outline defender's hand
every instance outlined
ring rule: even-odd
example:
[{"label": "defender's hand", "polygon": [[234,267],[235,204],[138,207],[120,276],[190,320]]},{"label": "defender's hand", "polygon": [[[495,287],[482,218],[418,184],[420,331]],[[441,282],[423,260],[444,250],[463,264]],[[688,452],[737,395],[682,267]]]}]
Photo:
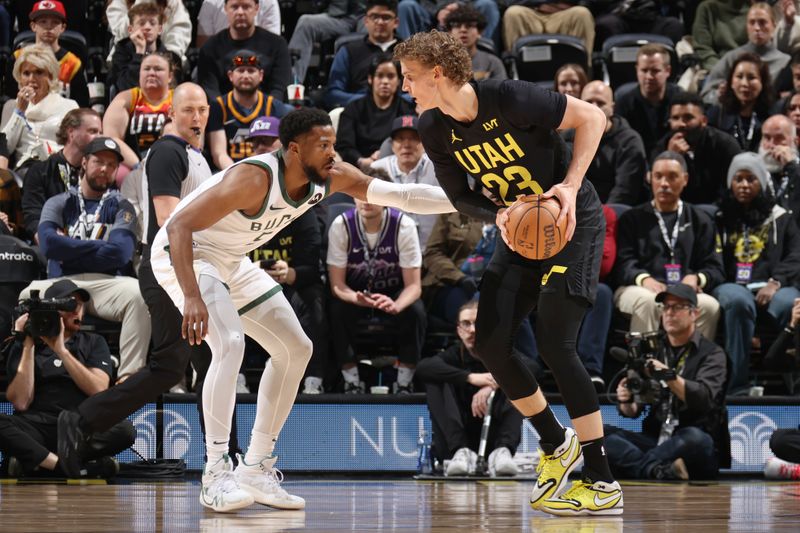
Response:
[{"label": "defender's hand", "polygon": [[208,330],[208,311],[201,297],[192,297],[185,300],[182,326],[181,328],[182,338],[187,339],[190,345],[200,345],[207,334]]},{"label": "defender's hand", "polygon": [[569,242],[573,237],[576,225],[576,218],[575,214],[576,208],[578,188],[572,185],[563,182],[553,186],[553,187],[542,195],[542,199],[556,197],[561,205],[561,211],[555,225],[560,225],[566,217],[567,222],[566,238]]}]

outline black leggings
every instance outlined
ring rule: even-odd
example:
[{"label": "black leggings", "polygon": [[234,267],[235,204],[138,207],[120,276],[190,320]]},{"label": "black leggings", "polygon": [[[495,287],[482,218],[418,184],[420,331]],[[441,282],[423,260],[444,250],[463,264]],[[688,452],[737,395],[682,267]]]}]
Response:
[{"label": "black leggings", "polygon": [[566,276],[555,274],[548,276],[546,285],[541,286],[542,271],[535,267],[511,264],[499,266],[504,271],[490,270],[485,273],[481,285],[476,330],[476,353],[511,400],[529,397],[538,390],[538,383],[529,369],[512,350],[515,335],[521,323],[533,309],[537,309],[536,337],[542,359],[553,372],[570,417],[574,419],[600,410],[597,395],[589,376],[576,351],[576,340],[588,303],[584,298],[570,295],[567,289]]},{"label": "black leggings", "polygon": [[[191,361],[197,372],[196,398],[201,430],[205,433],[202,399],[202,385],[211,360],[211,351],[207,344],[192,346],[181,337],[182,315],[166,292],[155,280],[149,260],[141,263],[139,273],[139,286],[151,316],[153,346],[148,364],[140,369],[123,382],[91,396],[82,402],[78,408],[84,428],[92,433],[106,431],[146,404],[156,401],[158,397],[180,381],[186,374],[187,365]],[[231,455],[239,451],[234,411],[231,429],[230,448]]]}]

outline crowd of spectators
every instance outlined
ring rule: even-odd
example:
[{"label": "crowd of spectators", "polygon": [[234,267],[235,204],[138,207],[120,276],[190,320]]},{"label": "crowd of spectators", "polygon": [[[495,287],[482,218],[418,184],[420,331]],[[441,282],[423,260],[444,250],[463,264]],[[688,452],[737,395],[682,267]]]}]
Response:
[{"label": "crowd of spectators", "polygon": [[[64,35],[98,32],[85,26],[91,2],[15,2],[10,13],[0,4],[0,46],[18,43],[10,58],[0,130],[0,168],[14,172],[8,186],[22,188],[17,201],[1,203],[0,231],[33,246],[46,265],[41,278],[68,278],[92,293],[84,308],[89,315],[121,323],[120,356],[114,380],[121,380],[146,362],[149,324],[134,275],[140,236],[135,186],[127,198],[118,191],[145,166],[150,146],[169,131],[173,90],[180,81],[195,80],[206,92],[211,110],[202,153],[212,169],[221,170],[247,157],[280,149],[276,131],[281,117],[297,106],[318,106],[330,112],[336,126],[338,155],[371,175],[398,182],[435,183],[434,171],[418,137],[415,103],[402,89],[402,71],[392,56],[394,45],[416,32],[435,28],[452,34],[471,53],[474,79],[506,80],[515,73],[505,55],[518,39],[532,33],[558,33],[580,38],[590,55],[612,36],[626,32],[653,33],[669,40],[673,48],[652,42],[640,47],[631,66],[636,79],[613,90],[596,64],[564,64],[550,86],[558,92],[593,103],[603,110],[608,120],[598,152],[587,174],[606,207],[607,230],[597,303],[586,316],[577,350],[600,389],[609,376],[603,365],[615,315],[631,333],[659,330],[662,309],[655,295],[680,282],[696,292],[697,329],[707,340],[718,340],[731,360],[727,393],[748,393],[753,382],[752,366],[761,369],[780,359],[780,372],[797,370],[782,357],[763,358],[781,331],[793,332],[792,310],[800,299],[800,136],[800,39],[796,1],[705,0],[700,2],[604,1],[529,1],[329,0],[317,13],[298,13],[295,4],[273,0],[110,0],[105,3],[103,65],[88,79],[88,58],[67,47]],[[365,392],[358,370],[360,331],[371,322],[387,322],[396,333],[396,393],[411,392],[416,363],[429,354],[426,331],[448,332],[455,342],[460,309],[479,292],[480,276],[493,251],[496,229],[458,214],[422,217],[359,202],[349,206],[330,198],[252,255],[283,287],[315,346],[303,392]],[[536,362],[535,313],[521,327],[516,348]],[[459,439],[445,443],[451,453],[463,447]],[[48,282],[32,279],[29,289],[45,289]],[[505,444],[512,452],[518,437],[511,435]],[[12,39],[30,28],[30,39]],[[681,74],[693,68],[693,84]],[[561,131],[568,145],[575,132]],[[784,352],[794,347],[781,337]]]}]

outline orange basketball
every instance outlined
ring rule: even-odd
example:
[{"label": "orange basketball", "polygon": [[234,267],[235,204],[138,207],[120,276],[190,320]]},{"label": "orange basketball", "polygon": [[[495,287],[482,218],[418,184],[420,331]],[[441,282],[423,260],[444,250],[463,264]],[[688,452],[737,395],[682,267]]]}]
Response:
[{"label": "orange basketball", "polygon": [[567,222],[566,217],[561,224],[557,226],[556,221],[560,213],[560,204],[556,198],[543,199],[538,194],[534,200],[517,204],[507,211],[508,221],[506,225],[509,239],[517,253],[529,259],[542,260],[552,257],[562,250],[566,244],[566,232]]}]

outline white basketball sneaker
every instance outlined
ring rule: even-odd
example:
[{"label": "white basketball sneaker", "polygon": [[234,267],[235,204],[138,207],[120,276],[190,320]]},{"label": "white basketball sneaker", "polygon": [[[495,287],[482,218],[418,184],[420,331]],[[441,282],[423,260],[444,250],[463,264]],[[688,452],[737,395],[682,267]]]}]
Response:
[{"label": "white basketball sneaker", "polygon": [[252,505],[254,501],[253,495],[240,487],[234,474],[232,463],[228,455],[224,454],[222,458],[212,465],[206,465],[202,478],[202,485],[200,499],[202,505],[218,512],[231,512]]},{"label": "white basketball sneaker", "polygon": [[282,473],[273,466],[277,460],[277,456],[267,457],[254,466],[246,464],[243,456],[237,455],[239,464],[235,471],[236,478],[243,489],[249,492],[258,503],[280,509],[291,509],[296,510],[305,508],[305,500],[298,496],[288,494],[280,485],[283,479]]}]

